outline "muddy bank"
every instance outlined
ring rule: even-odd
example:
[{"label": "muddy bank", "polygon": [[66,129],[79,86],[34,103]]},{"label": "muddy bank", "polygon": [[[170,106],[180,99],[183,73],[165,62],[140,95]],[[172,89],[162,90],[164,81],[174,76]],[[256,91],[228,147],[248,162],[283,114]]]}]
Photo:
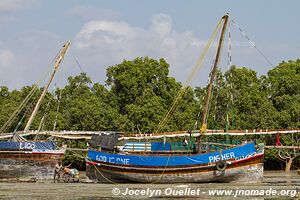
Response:
[{"label": "muddy bank", "polygon": [[[24,200],[35,199],[56,200],[61,199],[146,199],[144,198],[158,199],[164,198],[171,199],[227,199],[295,199],[295,191],[297,191],[299,199],[300,185],[300,176],[295,171],[288,175],[281,172],[265,172],[264,177],[264,182],[258,185],[248,184],[241,185],[231,184],[209,183],[211,184],[97,184],[89,182],[84,176],[81,176],[82,183],[53,183],[49,181],[31,183],[29,182],[0,182],[0,199],[20,199]],[[215,190],[222,191],[220,190],[233,191],[229,194],[218,195],[213,193]],[[261,194],[262,193],[250,195],[251,191],[265,192],[266,196]],[[270,195],[271,192],[277,192],[277,195]]]}]

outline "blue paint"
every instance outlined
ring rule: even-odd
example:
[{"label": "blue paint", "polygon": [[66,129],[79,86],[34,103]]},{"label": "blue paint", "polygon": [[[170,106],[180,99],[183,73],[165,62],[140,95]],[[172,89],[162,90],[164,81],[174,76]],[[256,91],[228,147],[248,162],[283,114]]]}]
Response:
[{"label": "blue paint", "polygon": [[167,142],[166,143],[162,142],[153,142],[151,145],[151,151],[171,151],[171,144]]},{"label": "blue paint", "polygon": [[88,158],[94,161],[100,161],[110,163],[129,165],[144,166],[165,166],[166,164],[169,166],[177,166],[190,165],[211,163],[216,162],[222,158],[222,160],[227,160],[233,158],[237,160],[253,154],[257,152],[253,143],[249,143],[251,144],[247,144],[222,151],[222,155],[220,155],[220,152],[214,152],[206,154],[199,154],[190,156],[178,155],[171,155],[169,159],[169,155],[163,156],[156,156],[154,155],[150,156],[148,155],[146,156],[130,155],[114,154],[89,150],[88,153]]},{"label": "blue paint", "polygon": [[56,146],[55,142],[0,142],[0,149],[3,150],[31,150],[35,149],[44,150],[53,150],[57,147]]}]

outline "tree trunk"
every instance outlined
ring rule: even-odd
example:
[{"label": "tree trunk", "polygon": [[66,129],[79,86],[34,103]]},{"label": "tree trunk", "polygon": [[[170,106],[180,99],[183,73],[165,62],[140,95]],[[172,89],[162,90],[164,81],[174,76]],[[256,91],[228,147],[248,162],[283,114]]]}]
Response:
[{"label": "tree trunk", "polygon": [[285,172],[288,173],[291,171],[292,161],[293,163],[293,158],[288,158],[287,162],[286,160]]}]

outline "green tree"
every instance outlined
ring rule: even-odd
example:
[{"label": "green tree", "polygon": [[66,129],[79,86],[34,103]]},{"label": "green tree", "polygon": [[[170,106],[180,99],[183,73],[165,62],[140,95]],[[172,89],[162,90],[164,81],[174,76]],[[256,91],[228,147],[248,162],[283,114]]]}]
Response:
[{"label": "green tree", "polygon": [[[300,63],[300,58],[295,61],[282,62],[278,66],[274,68],[269,71],[265,81],[266,89],[275,109],[279,112],[279,116],[277,119],[277,123],[279,128],[299,128],[300,126]],[[295,148],[289,149],[280,149],[280,148],[273,152],[282,161],[286,164],[285,171],[290,172],[293,163],[297,158],[299,161],[300,154],[299,149]],[[300,137],[299,133],[294,133],[296,134],[281,135],[281,144],[285,146],[300,146]]]},{"label": "green tree", "polygon": [[62,129],[69,130],[116,130],[117,128],[116,119],[118,119],[118,115],[117,110],[111,107],[104,98],[109,96],[107,91],[104,87],[97,83],[92,88],[88,88],[91,83],[91,79],[85,75],[87,74],[81,73],[80,75],[73,77],[69,77],[69,84],[65,86],[66,87],[57,93],[61,93],[61,115],[59,115],[59,120],[58,127],[61,131]]},{"label": "green tree", "polygon": [[278,122],[281,128],[300,128],[300,111],[299,113],[300,105],[300,59],[295,61],[283,62],[276,67],[268,72],[267,82],[269,95],[272,101],[274,106],[279,113],[280,118],[279,118]]},{"label": "green tree", "polygon": [[[169,65],[164,59],[156,60],[146,57],[144,58],[137,58],[132,61],[127,61],[125,60],[120,64],[107,68],[107,84],[111,89],[112,95],[116,101],[120,113],[123,117],[122,120],[125,130],[135,132],[140,131],[149,133],[154,131],[166,112],[181,88],[181,84],[171,77],[169,77]],[[190,112],[191,108],[188,111],[181,108],[194,107],[196,101],[192,90],[190,90],[182,100],[183,104],[179,106],[174,115],[170,120],[166,127],[163,127],[163,130],[182,130],[187,127],[186,122],[181,119],[183,115],[187,116],[189,121],[194,118],[195,120],[195,110],[192,109],[194,113],[184,114],[185,111]]]},{"label": "green tree", "polygon": [[244,67],[238,68],[234,66],[225,74],[227,86],[229,90],[232,95],[231,107],[234,114],[235,120],[235,129],[267,129],[279,127],[276,123],[277,112],[274,108],[268,97],[267,93],[263,90],[262,83],[262,79],[258,79],[256,72]]}]

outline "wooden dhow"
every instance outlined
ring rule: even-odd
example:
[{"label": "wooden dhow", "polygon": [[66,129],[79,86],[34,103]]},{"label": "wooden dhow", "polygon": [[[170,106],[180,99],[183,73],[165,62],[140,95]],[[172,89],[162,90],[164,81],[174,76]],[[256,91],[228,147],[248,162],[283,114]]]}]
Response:
[{"label": "wooden dhow", "polygon": [[[9,141],[0,141],[0,180],[7,179],[49,179],[53,178],[53,174],[55,165],[62,160],[63,155],[64,157],[65,149],[58,149],[55,142],[51,141],[28,141],[17,132],[14,132],[9,139]],[[55,64],[54,69],[51,75],[49,80],[44,87],[43,91],[25,127],[25,130],[21,133],[27,134],[34,118],[40,106],[43,99],[47,92],[48,88],[52,81],[54,76],[68,49],[70,45],[69,41],[64,44],[55,60]],[[10,119],[13,119],[16,114],[23,108],[20,106]],[[9,124],[7,121],[1,129],[1,133]],[[24,105],[23,103],[20,105]]]},{"label": "wooden dhow", "polygon": [[[224,37],[229,18],[229,15],[223,16],[213,34],[216,35],[221,23],[223,24],[220,36],[214,65],[210,75],[210,79],[204,105],[202,116],[202,126],[200,130],[197,142],[190,143],[185,140],[181,143],[158,142],[135,142],[116,149],[104,147],[100,145],[100,150],[89,150],[86,159],[86,173],[89,178],[101,182],[111,183],[128,182],[159,183],[178,183],[201,182],[230,182],[234,181],[241,182],[250,182],[257,183],[262,181],[263,175],[263,161],[264,153],[263,148],[256,148],[254,143],[252,142],[234,147],[224,148],[216,147],[210,144],[204,144],[202,140],[203,136],[207,132],[206,128],[207,118],[214,80],[216,75]],[[167,122],[165,118],[172,112],[168,112],[162,121],[159,126]],[[207,47],[211,46],[213,40],[209,39]],[[163,133],[159,135],[166,139],[166,134]],[[148,138],[155,138],[157,132]],[[190,139],[192,139],[192,133],[189,133]],[[184,92],[181,92],[179,96],[183,96]],[[201,56],[199,63],[203,61]],[[107,137],[101,141],[108,140]]]}]

